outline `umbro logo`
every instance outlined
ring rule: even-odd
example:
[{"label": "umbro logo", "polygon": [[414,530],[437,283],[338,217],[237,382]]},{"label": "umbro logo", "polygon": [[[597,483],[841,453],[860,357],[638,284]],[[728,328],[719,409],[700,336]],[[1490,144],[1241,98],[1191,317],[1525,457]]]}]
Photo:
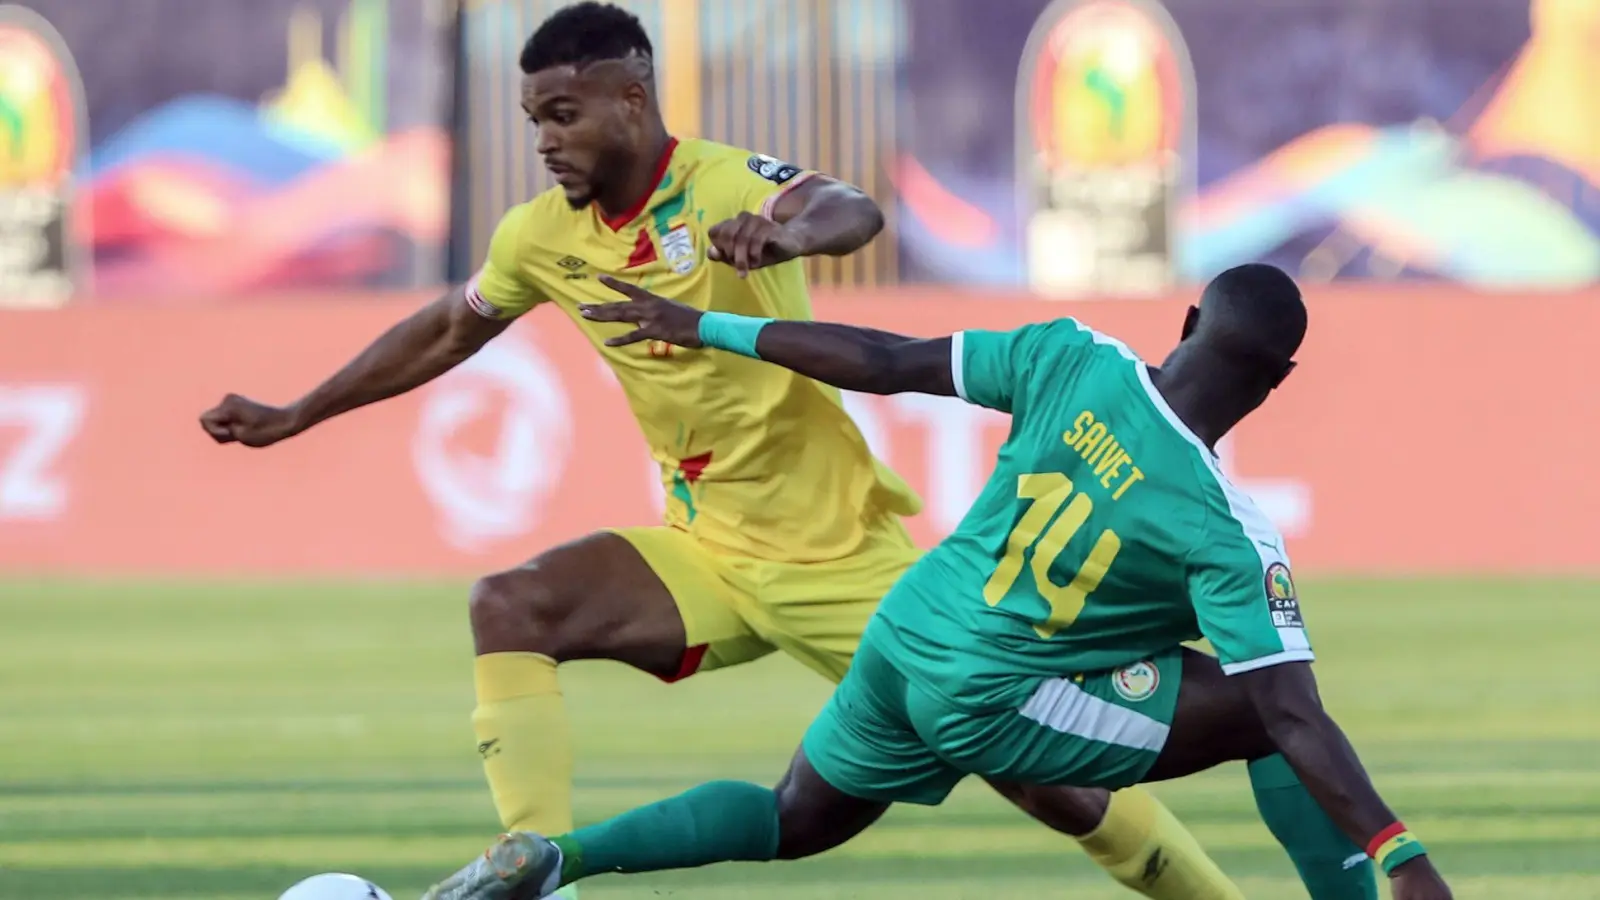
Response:
[{"label": "umbro logo", "polygon": [[571,280],[584,279],[588,276],[580,271],[587,266],[587,261],[568,254],[557,261],[557,265],[567,271],[564,279]]},{"label": "umbro logo", "polygon": [[477,746],[477,750],[482,757],[486,759],[500,752],[496,749],[499,742],[497,738],[481,742]]},{"label": "umbro logo", "polygon": [[1146,862],[1141,874],[1141,881],[1148,886],[1153,886],[1166,870],[1169,862],[1158,848]]}]

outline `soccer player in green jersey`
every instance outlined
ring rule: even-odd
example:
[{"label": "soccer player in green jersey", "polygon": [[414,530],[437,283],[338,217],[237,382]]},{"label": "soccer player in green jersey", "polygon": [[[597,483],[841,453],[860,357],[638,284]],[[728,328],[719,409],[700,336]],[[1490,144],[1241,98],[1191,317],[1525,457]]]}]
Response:
[{"label": "soccer player in green jersey", "polygon": [[[627,300],[583,307],[591,321],[625,323],[609,341],[618,345],[651,339],[756,357],[843,389],[880,394],[911,392],[953,396],[1012,415],[1012,430],[983,493],[955,531],[905,574],[882,602],[846,675],[776,789],[720,781],[563,836],[512,833],[430,895],[439,898],[540,897],[587,875],[699,866],[719,861],[793,859],[832,849],[866,828],[895,801],[937,805],[966,774],[1018,785],[1118,788],[1188,775],[1232,760],[1248,761],[1263,814],[1316,897],[1335,896],[1312,878],[1307,862],[1342,853],[1349,868],[1370,857],[1389,875],[1395,900],[1445,900],[1451,893],[1418,842],[1380,798],[1343,733],[1322,707],[1284,542],[1264,514],[1220,472],[1213,446],[1288,376],[1306,328],[1306,311],[1294,281],[1274,267],[1250,264],[1219,275],[1185,319],[1182,341],[1159,368],[1150,367],[1119,342],[1067,318],[1000,333],[973,330],[927,341],[843,325],[776,321],[702,312],[610,279]],[[1181,646],[1203,635],[1216,657]]]}]

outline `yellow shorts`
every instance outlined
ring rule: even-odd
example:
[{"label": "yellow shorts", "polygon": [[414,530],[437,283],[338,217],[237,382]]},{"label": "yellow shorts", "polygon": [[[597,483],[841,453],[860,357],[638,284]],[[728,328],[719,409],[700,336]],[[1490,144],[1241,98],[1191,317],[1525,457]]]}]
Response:
[{"label": "yellow shorts", "polygon": [[884,595],[921,554],[898,520],[873,530],[863,551],[842,559],[823,563],[782,563],[725,554],[708,548],[686,532],[666,526],[614,529],[639,552],[673,596],[686,628],[688,649],[678,679],[703,671],[742,664],[780,650],[837,683],[849,667],[867,623]]}]

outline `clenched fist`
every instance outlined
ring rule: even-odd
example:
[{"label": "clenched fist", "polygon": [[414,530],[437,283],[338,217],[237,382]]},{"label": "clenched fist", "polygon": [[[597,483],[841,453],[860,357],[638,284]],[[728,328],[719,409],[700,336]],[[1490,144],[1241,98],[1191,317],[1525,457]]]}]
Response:
[{"label": "clenched fist", "polygon": [[217,442],[223,444],[236,442],[252,448],[266,447],[299,433],[294,414],[288,409],[266,405],[235,394],[227,394],[219,404],[201,415],[200,422],[204,430]]},{"label": "clenched fist", "polygon": [[770,218],[742,211],[737,217],[712,225],[707,234],[711,245],[708,251],[708,259],[733,266],[742,278],[753,270],[782,263],[801,256],[804,250],[794,232]]}]

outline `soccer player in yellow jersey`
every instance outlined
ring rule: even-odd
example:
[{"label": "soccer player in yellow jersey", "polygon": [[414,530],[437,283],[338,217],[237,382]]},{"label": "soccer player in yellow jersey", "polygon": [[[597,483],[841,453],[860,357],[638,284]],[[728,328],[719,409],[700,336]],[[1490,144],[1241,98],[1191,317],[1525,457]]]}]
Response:
[{"label": "soccer player in yellow jersey", "polygon": [[[469,597],[478,706],[472,718],[496,806],[507,829],[555,834],[570,830],[572,755],[556,667],[568,659],[617,660],[670,681],[782,650],[832,681],[842,678],[877,602],[919,555],[901,522],[921,504],[904,482],[875,459],[833,388],[758,361],[655,345],[607,348],[600,331],[577,315],[577,305],[616,298],[597,278],[611,274],[696,307],[757,316],[808,320],[811,313],[800,256],[851,254],[878,234],[883,218],[872,200],[848,184],[759,155],[702,140],[673,140],[664,126],[655,95],[651,45],[637,18],[609,4],[581,3],[556,12],[528,41],[521,56],[523,105],[538,132],[538,150],[559,186],[508,212],[493,235],[487,261],[477,276],[393,327],[342,370],[294,404],[275,408],[231,394],[201,419],[213,439],[264,448],[350,410],[409,391],[447,372],[536,306],[553,305],[574,320],[617,375],[661,469],[669,498],[665,525],[604,531],[543,552],[524,566],[480,579]],[[1001,793],[1043,822],[1073,836],[1120,882],[1149,897],[1192,900],[1241,896],[1170,813],[1141,789],[1118,792],[995,785]]]}]

